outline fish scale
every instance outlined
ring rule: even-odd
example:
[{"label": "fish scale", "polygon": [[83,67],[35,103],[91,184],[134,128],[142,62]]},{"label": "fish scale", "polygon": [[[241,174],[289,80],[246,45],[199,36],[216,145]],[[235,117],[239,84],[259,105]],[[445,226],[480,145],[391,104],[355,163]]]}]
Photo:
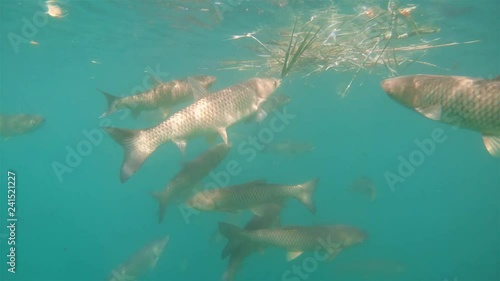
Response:
[{"label": "fish scale", "polygon": [[261,180],[254,181],[239,185],[200,192],[196,194],[188,200],[188,205],[193,208],[206,211],[220,211],[233,212],[247,209],[251,209],[255,214],[259,215],[261,207],[269,203],[280,202],[290,197],[294,197],[300,201],[314,214],[315,209],[312,196],[318,182],[318,178],[298,185],[290,185],[268,184]]},{"label": "fish scale", "polygon": [[[484,84],[476,79],[469,79],[465,81],[457,82],[464,79],[449,77],[447,82],[441,82],[441,89],[434,95],[429,95],[436,98],[431,100],[431,102],[439,102],[442,106],[442,115],[446,117],[445,122],[462,127],[483,132],[493,132],[500,133],[500,94],[500,82],[493,82],[489,84],[484,89]],[[429,85],[425,86],[428,90]]]},{"label": "fish scale", "polygon": [[405,106],[415,110],[428,118],[459,127],[482,133],[485,146],[491,155],[500,157],[500,77],[492,80],[458,76],[418,75],[412,76],[404,76],[387,79],[382,81],[381,86],[393,99]]},{"label": "fish scale", "polygon": [[252,244],[255,248],[276,247],[285,249],[296,254],[288,256],[291,260],[305,251],[316,250],[318,246],[325,250],[327,250],[331,257],[335,256],[341,249],[362,243],[368,237],[365,232],[352,226],[344,225],[301,226],[290,226],[270,229],[244,230],[232,225],[220,222],[219,229],[224,236],[228,238],[229,242],[227,247],[236,246],[240,243],[247,243]]}]

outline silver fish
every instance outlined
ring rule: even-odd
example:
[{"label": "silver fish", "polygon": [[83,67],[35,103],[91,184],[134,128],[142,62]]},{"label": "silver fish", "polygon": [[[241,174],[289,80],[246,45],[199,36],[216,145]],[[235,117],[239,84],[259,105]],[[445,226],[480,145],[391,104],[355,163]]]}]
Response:
[{"label": "silver fish", "polygon": [[[191,101],[194,99],[192,90],[188,82],[188,78],[183,78],[185,79],[174,80],[166,82],[157,81],[157,84],[151,89],[135,95],[124,97],[117,97],[98,89],[106,98],[108,105],[108,110],[100,116],[100,118],[104,117],[118,110],[128,108],[131,112],[132,117],[137,118],[142,111],[150,110],[161,109],[164,117],[167,117],[173,106]],[[204,88],[208,89],[216,81],[216,77],[212,76],[194,76],[190,78],[199,82]]]},{"label": "silver fish", "polygon": [[459,127],[476,131],[482,133],[484,145],[491,155],[500,157],[500,77],[492,80],[457,76],[419,75],[404,76],[387,79],[381,82],[381,86],[390,97],[403,105],[420,113],[428,118]]},{"label": "silver fish", "polygon": [[33,131],[41,126],[45,121],[45,117],[38,115],[22,114],[12,115],[0,114],[0,136],[5,139],[15,136],[25,134]]},{"label": "silver fish", "polygon": [[162,192],[154,192],[153,195],[159,203],[159,222],[161,223],[163,219],[167,205],[170,202],[176,197],[178,197],[190,192],[195,188],[197,183],[203,179],[208,173],[217,167],[220,162],[222,162],[229,152],[232,146],[221,143],[212,147],[187,164],[185,164],[182,170],[176,174]]},{"label": "silver fish", "polygon": [[226,129],[260,110],[260,105],[280,86],[281,80],[274,78],[254,78],[242,83],[221,90],[211,94],[204,89],[201,84],[192,79],[188,79],[197,100],[192,104],[177,112],[155,127],[142,130],[131,130],[108,127],[103,127],[113,139],[123,146],[125,155],[121,170],[120,178],[123,183],[141,167],[144,161],[161,145],[170,141],[174,142],[180,149],[184,153],[188,140],[216,132],[222,137],[224,143],[228,144],[228,139]]},{"label": "silver fish", "polygon": [[142,277],[148,272],[152,270],[156,266],[157,262],[169,240],[169,236],[166,236],[149,244],[144,247],[133,256],[127,261],[112,271],[109,281],[132,281],[137,280]]},{"label": "silver fish", "polygon": [[364,242],[367,238],[367,234],[363,231],[354,227],[345,225],[304,226],[289,226],[271,229],[245,230],[231,224],[220,222],[219,227],[220,232],[229,240],[228,248],[237,247],[241,242],[250,243],[259,248],[276,247],[288,250],[288,260],[292,260],[301,255],[303,252],[316,250],[322,247],[327,251],[330,259],[336,256],[342,249],[354,246]]},{"label": "silver fish", "polygon": [[262,180],[258,180],[243,184],[229,187],[203,191],[196,193],[193,197],[188,200],[188,206],[199,210],[208,211],[213,211],[234,212],[249,209],[256,215],[262,215],[262,206],[273,202],[286,200],[288,198],[293,197],[297,199],[309,209],[314,214],[316,210],[313,200],[313,194],[319,180],[315,179],[296,185],[291,185],[269,184]]}]

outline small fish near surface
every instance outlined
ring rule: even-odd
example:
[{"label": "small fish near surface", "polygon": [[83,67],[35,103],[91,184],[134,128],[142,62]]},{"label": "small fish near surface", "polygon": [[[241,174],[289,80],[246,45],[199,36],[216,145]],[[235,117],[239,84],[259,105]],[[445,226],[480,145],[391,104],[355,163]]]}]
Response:
[{"label": "small fish near surface", "polygon": [[132,130],[110,127],[103,128],[116,142],[123,146],[124,152],[124,158],[120,175],[121,182],[124,182],[141,167],[144,161],[161,145],[170,141],[174,142],[184,154],[188,140],[202,136],[208,136],[217,133],[221,136],[225,144],[228,144],[227,128],[243,120],[259,111],[261,104],[281,85],[281,80],[274,78],[254,78],[238,84],[218,91],[214,93],[208,93],[200,83],[193,79],[187,79],[193,90],[196,101],[192,104],[172,115],[157,126],[141,130]]},{"label": "small fish near surface", "polygon": [[140,250],[127,261],[112,271],[110,276],[109,281],[132,281],[142,279],[144,275],[155,268],[157,262],[165,248],[169,240],[168,236],[163,237],[163,238],[156,240],[149,244],[144,247]]},{"label": "small fish near surface", "polygon": [[159,202],[159,222],[161,223],[163,219],[167,205],[176,197],[188,197],[184,194],[191,192],[198,182],[199,182],[221,163],[228,154],[232,146],[221,143],[210,148],[198,156],[198,157],[184,165],[180,172],[177,173],[164,189],[160,192],[154,192],[153,195],[155,199]]},{"label": "small fish near surface", "polygon": [[26,134],[32,132],[37,129],[45,122],[45,118],[39,115],[21,114],[12,115],[0,114],[0,135],[5,141],[11,137]]},{"label": "small fish near surface", "polygon": [[238,246],[241,243],[250,243],[254,246],[260,248],[274,247],[286,249],[288,252],[288,256],[287,260],[292,260],[296,258],[306,251],[312,251],[321,249],[322,253],[326,253],[326,259],[332,259],[345,248],[351,247],[363,243],[368,237],[365,232],[357,228],[346,225],[297,226],[288,226],[271,229],[245,230],[230,224],[219,222],[219,229],[224,236],[229,239],[229,248]]},{"label": "small fish near surface", "polygon": [[[243,243],[233,246],[228,243],[222,251],[221,256],[223,259],[229,256],[229,261],[226,270],[223,275],[223,281],[234,281],[236,273],[241,267],[245,258],[249,256],[260,249],[255,247],[250,243]],[[255,215],[249,221],[244,228],[246,230],[267,229],[275,226],[279,226],[280,222],[280,214],[283,204],[281,203],[272,203],[263,207],[263,211],[261,216]]]},{"label": "small fish near surface", "polygon": [[[194,98],[192,89],[189,85],[187,77],[183,79],[175,80],[164,82],[156,80],[157,82],[153,88],[144,92],[132,96],[122,97],[117,97],[98,89],[103,94],[107,101],[108,105],[108,110],[99,117],[101,118],[121,109],[130,109],[132,117],[137,118],[142,111],[161,109],[165,118],[166,118],[171,111],[172,107],[187,102],[192,101]],[[193,76],[189,78],[197,81],[206,89],[216,82],[216,77],[212,76]]]},{"label": "small fish near surface", "polygon": [[484,145],[490,154],[496,157],[500,157],[500,76],[492,80],[458,76],[413,75],[411,76],[404,76],[387,79],[381,82],[381,86],[390,97],[403,105],[420,113],[428,118],[459,127],[468,129],[482,133]]},{"label": "small fish near surface", "polygon": [[292,197],[296,198],[314,214],[316,211],[313,200],[313,195],[319,180],[315,179],[299,184],[293,185],[268,184],[263,180],[258,180],[239,185],[229,187],[203,191],[196,193],[193,197],[188,200],[188,206],[195,209],[205,211],[236,212],[246,210],[250,210],[255,214],[260,216],[263,212],[262,207],[270,203],[285,200]]}]

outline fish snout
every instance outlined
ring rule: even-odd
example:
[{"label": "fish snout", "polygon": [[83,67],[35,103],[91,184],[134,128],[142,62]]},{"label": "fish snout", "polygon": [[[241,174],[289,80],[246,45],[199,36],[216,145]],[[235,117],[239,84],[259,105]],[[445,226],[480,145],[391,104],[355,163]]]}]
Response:
[{"label": "fish snout", "polygon": [[45,117],[38,115],[34,117],[31,121],[31,125],[36,126],[36,125],[40,125],[45,122]]},{"label": "fish snout", "polygon": [[208,76],[206,77],[206,81],[207,87],[208,87],[212,85],[216,82],[217,78],[218,77],[212,76]]},{"label": "fish snout", "polygon": [[359,233],[359,243],[362,243],[366,241],[369,237],[368,233],[366,231],[360,230]]},{"label": "fish snout", "polygon": [[388,94],[391,95],[394,93],[393,84],[391,79],[383,79],[380,84],[382,89]]},{"label": "fish snout", "polygon": [[281,79],[270,77],[268,78],[258,78],[256,79],[257,93],[258,96],[263,99],[266,99],[274,93],[276,89],[280,87],[281,83]]}]

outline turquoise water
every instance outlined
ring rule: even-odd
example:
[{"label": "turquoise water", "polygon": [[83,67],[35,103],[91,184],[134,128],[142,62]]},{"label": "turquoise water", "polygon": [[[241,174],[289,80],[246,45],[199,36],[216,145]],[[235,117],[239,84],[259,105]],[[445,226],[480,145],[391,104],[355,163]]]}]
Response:
[{"label": "turquoise water", "polygon": [[[96,88],[121,96],[130,95],[135,89],[150,87],[145,71],[155,70],[164,81],[202,74],[217,76],[214,91],[256,76],[257,71],[219,70],[221,61],[256,57],[254,53],[236,41],[227,41],[231,36],[290,22],[294,11],[323,7],[334,2],[347,11],[353,11],[348,1],[308,1],[303,5],[282,8],[265,3],[242,1],[220,18],[206,12],[189,13],[173,9],[170,1],[57,1],[65,13],[63,18],[41,16],[47,9],[43,1],[2,1],[0,5],[1,54],[0,61],[0,113],[26,113],[43,115],[47,120],[42,127],[32,133],[9,139],[1,143],[1,184],[7,185],[7,170],[16,172],[16,273],[8,272],[7,191],[2,188],[0,280],[107,280],[111,271],[152,240],[169,234],[170,240],[154,269],[140,280],[220,280],[228,262],[219,258],[225,240],[209,242],[218,222],[226,220],[241,226],[252,216],[249,212],[240,214],[202,213],[184,219],[176,205],[170,206],[163,224],[157,222],[157,204],[150,195],[151,191],[162,189],[179,170],[182,162],[194,158],[209,146],[201,139],[188,142],[185,158],[172,143],[161,146],[125,184],[120,183],[119,170],[123,157],[122,148],[99,128],[99,117],[106,110],[106,101]],[[283,131],[274,133],[272,142],[295,141],[315,144],[314,152],[293,156],[258,152],[251,161],[236,148],[214,172],[224,172],[226,163],[235,160],[243,171],[229,180],[231,185],[258,179],[266,179],[271,182],[293,184],[319,177],[320,182],[314,198],[318,214],[311,214],[295,200],[290,200],[280,217],[283,225],[348,224],[364,229],[370,236],[362,245],[344,251],[332,262],[322,262],[307,276],[307,280],[451,280],[492,281],[500,279],[500,162],[485,151],[480,134],[429,120],[403,107],[387,97],[379,83],[386,77],[383,67],[371,74],[363,71],[346,97],[342,98],[336,92],[348,83],[354,73],[326,72],[306,78],[295,75],[285,77],[278,92],[293,97],[286,110],[295,116]],[[481,40],[477,43],[429,50],[424,59],[443,68],[414,64],[404,70],[404,75],[424,73],[492,78],[500,74],[500,5],[498,1],[426,1],[418,1],[418,11],[427,15],[441,28],[441,32],[428,38],[441,38],[441,43]],[[283,273],[312,256],[308,253],[288,263],[283,250],[269,249],[248,257],[235,280],[283,280]],[[413,173],[392,188],[386,180],[387,172],[397,173],[400,157],[407,159],[418,147],[414,141],[430,138],[436,129],[442,129],[446,137]],[[338,276],[336,265],[362,259],[393,260],[405,265],[407,270],[393,279],[371,275]],[[113,126],[127,128],[144,128],[158,123],[158,116],[151,112],[135,120],[123,112],[108,117]],[[229,137],[236,147],[268,125],[267,120],[262,124],[240,124],[228,129]],[[351,182],[363,176],[370,177],[377,189],[377,199],[372,202],[348,191]],[[69,165],[68,154],[88,139],[83,132],[98,132],[102,139],[91,145],[90,151]],[[192,10],[199,11],[203,1],[188,1]],[[57,173],[54,163],[68,165],[65,173]],[[25,30],[26,20],[35,25],[35,30]],[[368,1],[384,8],[386,1]]]}]

